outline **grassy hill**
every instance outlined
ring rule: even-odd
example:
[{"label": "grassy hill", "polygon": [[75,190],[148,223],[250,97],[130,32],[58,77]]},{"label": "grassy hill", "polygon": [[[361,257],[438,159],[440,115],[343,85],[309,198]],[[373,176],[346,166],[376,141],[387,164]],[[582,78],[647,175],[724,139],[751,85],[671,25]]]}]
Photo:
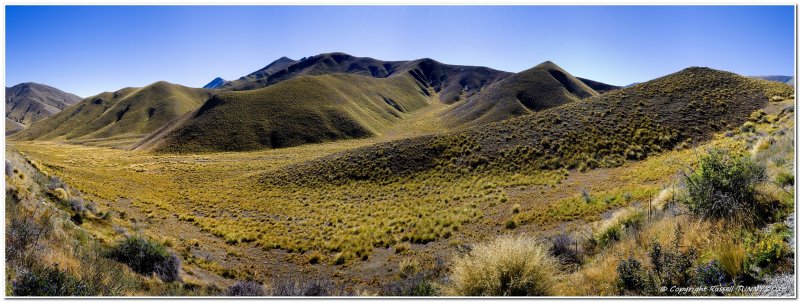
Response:
[{"label": "grassy hill", "polygon": [[165,82],[157,82],[142,88],[125,88],[115,92],[106,92],[85,99],[79,103],[47,119],[33,124],[29,128],[10,137],[19,140],[46,140],[50,139],[81,140],[148,134],[180,116],[199,107],[211,94],[209,90],[186,87]]},{"label": "grassy hill", "polygon": [[417,81],[409,75],[386,78],[376,78],[365,76],[345,74],[334,74],[318,76],[304,76],[285,81],[262,89],[223,93],[213,97],[197,110],[152,134],[136,144],[133,148],[170,152],[237,151],[284,147],[349,138],[365,137],[378,133],[386,127],[407,117],[409,113],[428,105],[430,93],[418,85]]},{"label": "grassy hill", "polygon": [[439,94],[442,102],[451,103],[476,93],[483,87],[511,74],[507,72],[500,71],[484,67],[448,65],[429,59],[422,59],[410,61],[385,61],[364,57],[356,57],[342,53],[326,53],[294,61],[284,57],[249,75],[225,84],[220,88],[232,90],[249,90],[261,88],[304,75],[322,75],[338,73],[345,73],[380,78],[399,76],[410,74],[424,87],[431,87]]},{"label": "grassy hill", "polygon": [[446,118],[451,126],[456,127],[470,126],[490,123],[558,106],[585,98],[597,95],[597,92],[553,63],[548,61],[532,68],[510,76],[488,86],[483,90],[471,97],[447,114]]},{"label": "grassy hill", "polygon": [[22,83],[6,89],[6,133],[7,135],[23,129],[32,123],[57,113],[66,108],[81,101],[81,98],[77,96],[46,85],[35,83]]},{"label": "grassy hill", "polygon": [[680,147],[686,147],[709,138],[715,133],[731,129],[745,122],[753,111],[765,106],[773,96],[788,97],[794,92],[791,87],[783,84],[749,78],[707,68],[693,67],[648,82],[523,116],[454,133],[421,137],[366,147],[287,167],[278,173],[272,173],[264,179],[273,183],[343,182],[365,179],[382,179],[437,169],[445,173],[465,173],[470,171],[493,170],[517,171],[527,169],[589,168],[618,166],[628,160],[639,160],[662,151]]}]

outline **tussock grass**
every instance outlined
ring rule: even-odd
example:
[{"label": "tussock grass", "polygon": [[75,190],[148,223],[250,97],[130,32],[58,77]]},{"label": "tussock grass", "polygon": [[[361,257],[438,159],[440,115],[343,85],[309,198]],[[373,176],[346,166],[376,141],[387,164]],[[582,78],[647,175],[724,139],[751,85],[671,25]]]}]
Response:
[{"label": "tussock grass", "polygon": [[547,247],[542,243],[530,237],[522,236],[502,236],[489,243],[476,244],[470,254],[454,259],[450,277],[453,283],[447,289],[449,294],[463,296],[537,296],[552,295],[555,281],[555,275],[559,270],[557,260],[549,255]]}]

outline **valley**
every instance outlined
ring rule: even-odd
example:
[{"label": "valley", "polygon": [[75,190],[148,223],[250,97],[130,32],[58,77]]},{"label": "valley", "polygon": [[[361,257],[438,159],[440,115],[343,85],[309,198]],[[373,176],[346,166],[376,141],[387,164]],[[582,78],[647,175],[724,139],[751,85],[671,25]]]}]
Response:
[{"label": "valley", "polygon": [[[565,236],[577,254],[570,260],[550,250],[561,266],[546,294],[572,296],[629,294],[617,287],[617,269],[629,254],[644,258],[653,241],[678,241],[685,249],[700,248],[705,261],[715,256],[707,246],[713,237],[700,231],[714,223],[698,216],[678,215],[688,210],[683,173],[700,164],[710,149],[748,155],[765,165],[769,181],[793,171],[794,87],[702,67],[691,67],[626,89],[576,77],[549,61],[515,75],[486,68],[448,65],[431,60],[385,61],[331,52],[298,61],[282,58],[236,81],[214,80],[208,88],[193,88],[162,82],[91,97],[6,138],[7,173],[7,199],[21,204],[34,200],[55,204],[96,243],[107,248],[139,235],[166,247],[179,258],[178,284],[152,274],[140,277],[153,284],[151,292],[121,291],[120,295],[143,294],[218,295],[244,281],[254,281],[275,292],[311,280],[332,288],[325,295],[469,295],[469,291],[452,284],[459,264],[477,246],[508,235],[527,236],[552,247]],[[794,205],[793,182],[758,186],[775,213],[764,221],[782,221]],[[690,242],[670,234],[681,225],[687,228]],[[47,189],[35,190],[25,182],[35,175]],[[94,209],[76,210],[75,201]],[[761,229],[746,229],[754,237]]]}]

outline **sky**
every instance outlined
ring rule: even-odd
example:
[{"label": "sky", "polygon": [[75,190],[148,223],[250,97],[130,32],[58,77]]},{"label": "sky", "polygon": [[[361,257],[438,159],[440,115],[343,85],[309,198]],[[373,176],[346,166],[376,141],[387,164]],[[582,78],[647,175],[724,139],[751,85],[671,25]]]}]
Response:
[{"label": "sky", "polygon": [[646,81],[692,66],[704,66],[745,75],[794,75],[794,8],[790,6],[414,6],[6,6],[6,61],[5,78],[7,87],[24,82],[42,83],[85,97],[126,87],[140,87],[161,80],[192,87],[201,87],[216,77],[232,80],[248,74],[283,56],[295,59],[335,51],[384,60],[409,60],[428,57],[447,64],[484,66],[517,73],[549,59],[573,75],[617,85]]}]

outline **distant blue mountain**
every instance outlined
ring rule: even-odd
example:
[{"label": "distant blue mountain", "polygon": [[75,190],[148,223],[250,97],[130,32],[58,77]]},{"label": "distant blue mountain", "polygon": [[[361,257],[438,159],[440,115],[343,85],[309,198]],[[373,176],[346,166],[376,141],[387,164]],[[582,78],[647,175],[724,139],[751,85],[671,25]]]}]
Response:
[{"label": "distant blue mountain", "polygon": [[753,76],[753,78],[757,78],[772,81],[784,83],[794,86],[795,84],[795,80],[793,76],[772,75],[768,76]]},{"label": "distant blue mountain", "polygon": [[219,77],[217,77],[203,87],[203,88],[210,89],[215,89],[221,87],[226,81],[223,79]]}]

